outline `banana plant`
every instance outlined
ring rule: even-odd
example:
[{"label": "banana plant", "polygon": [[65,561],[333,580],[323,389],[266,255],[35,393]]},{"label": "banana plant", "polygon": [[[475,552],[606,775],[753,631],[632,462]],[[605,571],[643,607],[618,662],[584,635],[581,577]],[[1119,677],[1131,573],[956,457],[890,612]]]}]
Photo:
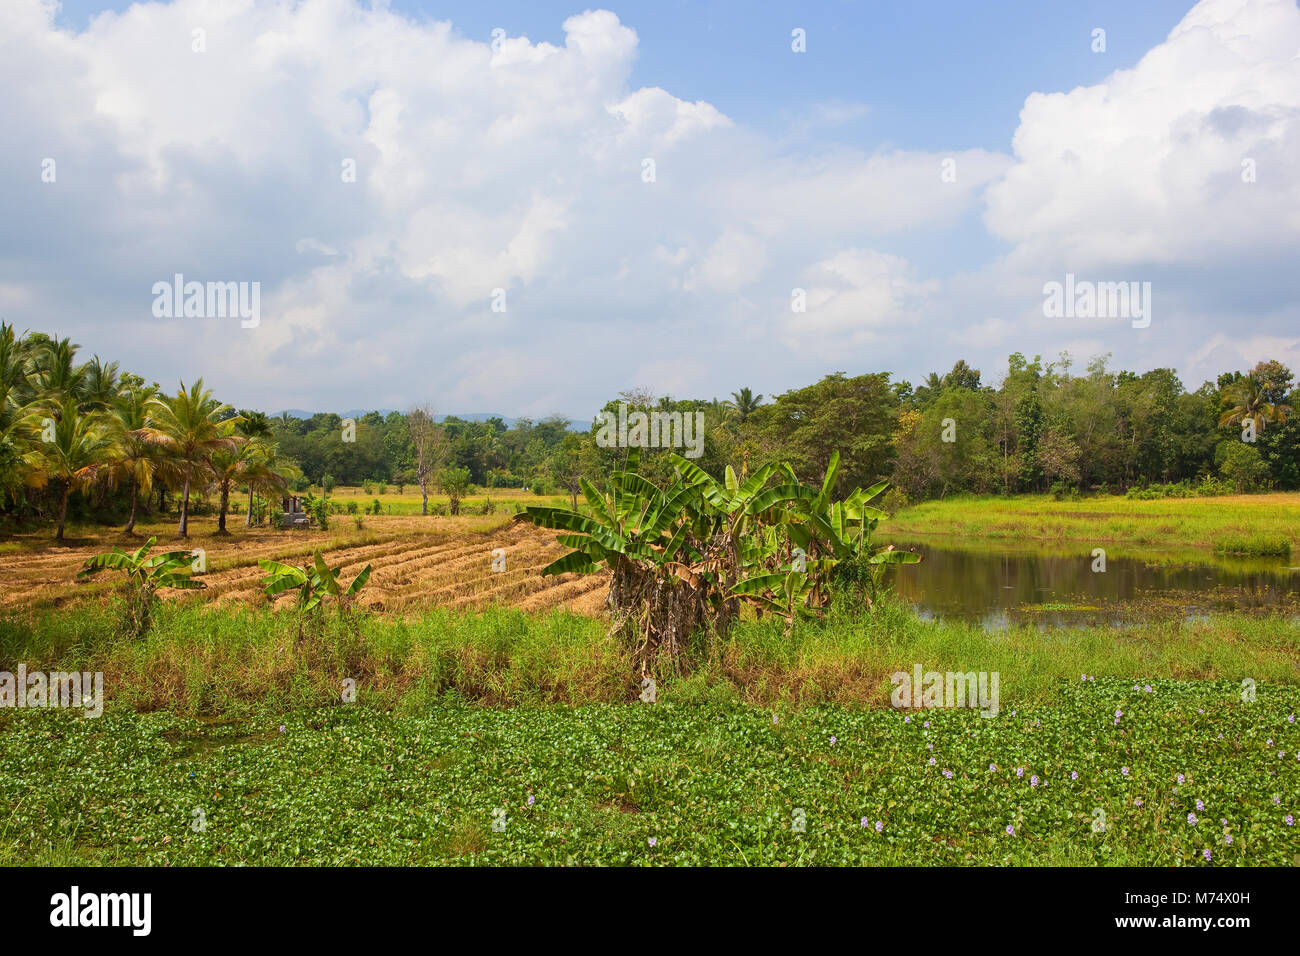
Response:
[{"label": "banana plant", "polygon": [[132,636],[138,638],[148,631],[158,590],[163,588],[190,590],[206,588],[206,584],[191,577],[187,570],[193,559],[192,552],[180,550],[148,556],[157,538],[152,536],[138,549],[130,554],[115,547],[112,552],[98,555],[87,560],[77,576],[77,580],[85,580],[103,570],[117,570],[126,573],[125,592],[127,603],[127,628]]},{"label": "banana plant", "polygon": [[683,457],[671,455],[676,479],[663,490],[638,473],[639,449],[631,449],[625,468],[612,473],[603,492],[582,478],[580,484],[590,515],[563,508],[528,507],[520,519],[561,531],[556,540],[572,550],[542,570],[543,574],[611,572],[609,599],[617,630],[631,626],[637,637],[634,656],[653,657],[666,648],[671,656],[692,631],[701,628],[723,632],[738,615],[740,601],[783,616],[791,627],[796,616],[820,614],[829,603],[833,586],[865,585],[874,594],[880,575],[860,570],[920,560],[914,553],[872,548],[869,537],[884,513],[866,504],[886,488],[884,481],[836,502],[832,497],[839,466],[839,453],[833,454],[821,486],[802,483],[788,464],[764,466],[742,482],[729,466],[720,482]]},{"label": "banana plant", "polygon": [[306,613],[316,609],[321,604],[322,596],[315,587],[315,578],[309,567],[303,568],[261,558],[257,563],[269,575],[262,580],[264,594],[271,599],[291,590],[296,591],[298,608],[301,613]]},{"label": "banana plant", "polygon": [[342,614],[348,610],[356,596],[369,580],[373,567],[369,563],[356,575],[347,587],[343,589],[339,576],[342,567],[332,569],[327,566],[318,550],[313,555],[313,567],[317,593],[322,593],[334,598]]},{"label": "banana plant", "polygon": [[347,610],[356,596],[369,580],[373,568],[368,564],[359,572],[346,589],[342,587],[339,577],[340,568],[329,568],[320,553],[315,551],[310,564],[300,567],[264,559],[258,561],[259,566],[269,574],[263,581],[264,593],[269,597],[274,598],[290,590],[296,591],[299,611],[304,615],[320,607],[325,597],[334,597],[342,613]]}]

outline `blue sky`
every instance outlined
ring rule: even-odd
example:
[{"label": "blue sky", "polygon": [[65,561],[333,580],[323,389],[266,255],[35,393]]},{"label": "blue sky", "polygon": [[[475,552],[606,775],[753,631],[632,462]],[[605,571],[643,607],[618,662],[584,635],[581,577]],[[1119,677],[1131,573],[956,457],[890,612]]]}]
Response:
[{"label": "blue sky", "polygon": [[[51,22],[37,0],[7,0],[0,15],[0,80],[17,93],[0,107],[10,144],[0,152],[1,203],[16,226],[0,239],[0,316],[22,327],[52,328],[163,382],[200,375],[240,406],[346,408],[432,402],[441,409],[580,416],[626,387],[710,398],[746,384],[768,396],[835,371],[890,371],[915,381],[964,357],[995,382],[1009,352],[1111,356],[1119,367],[1175,366],[1189,385],[1269,356],[1300,365],[1300,58],[1300,13],[1293,0],[940,3],[611,2],[597,8],[562,2],[392,3],[180,0],[145,7],[67,0]],[[260,282],[265,322],[248,331],[184,320],[160,325],[143,290],[178,272],[200,280]],[[1067,323],[1044,318],[1041,288],[1071,273],[1101,281],[1152,281],[1156,318],[1149,329],[1105,317]],[[57,184],[32,175],[48,158],[58,160]],[[344,189],[337,170],[350,156],[360,174]],[[807,53],[790,51],[792,28],[806,30]],[[203,56],[190,49],[193,28],[206,30]],[[488,305],[498,287],[510,300],[503,314]],[[1105,53],[1090,49],[1096,27],[1106,30]],[[956,181],[940,182],[940,163],[953,161]],[[489,47],[496,27],[509,36],[503,51]],[[793,310],[794,289],[806,292],[807,312]],[[658,164],[653,183],[642,178],[646,158]]]},{"label": "blue sky", "polygon": [[[636,86],[660,86],[687,100],[705,99],[736,120],[780,134],[781,128],[817,104],[841,101],[870,107],[869,115],[834,132],[834,138],[869,149],[889,142],[927,150],[975,146],[1004,150],[1014,130],[1024,96],[1035,90],[1063,90],[1100,81],[1114,68],[1131,65],[1166,36],[1192,5],[1186,0],[1047,2],[1040,0],[1000,0],[996,3],[919,0],[902,3],[856,2],[778,3],[755,0],[658,0],[608,4],[642,40],[630,82]],[[415,18],[450,20],[462,35],[482,40],[498,27],[533,40],[563,44],[562,21],[591,6],[559,0],[450,3],[394,0],[389,8]],[[60,22],[81,30],[99,12],[125,10],[131,3],[94,0],[63,0]],[[810,56],[789,57],[789,24],[808,31]],[[1091,53],[1090,36],[1093,27],[1107,28],[1107,55]]]}]

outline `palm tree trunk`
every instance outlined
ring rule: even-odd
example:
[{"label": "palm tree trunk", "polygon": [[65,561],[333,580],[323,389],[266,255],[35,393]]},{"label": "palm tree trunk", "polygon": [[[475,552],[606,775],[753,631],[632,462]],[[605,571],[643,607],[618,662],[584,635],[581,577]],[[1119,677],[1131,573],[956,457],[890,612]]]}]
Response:
[{"label": "palm tree trunk", "polygon": [[251,517],[253,509],[253,498],[254,498],[252,486],[250,482],[248,493],[248,507],[245,524],[247,528],[252,526]]},{"label": "palm tree trunk", "polygon": [[224,534],[228,533],[226,527],[226,516],[229,498],[229,483],[223,483],[221,487],[221,493],[219,513],[218,534]]},{"label": "palm tree trunk", "polygon": [[71,488],[71,481],[65,483],[62,496],[60,514],[56,536],[56,541],[63,541],[69,499]]},{"label": "palm tree trunk", "polygon": [[135,477],[132,475],[130,487],[131,510],[128,522],[124,532],[129,535],[133,533],[134,526],[136,521],[138,498],[138,490]]},{"label": "palm tree trunk", "polygon": [[179,533],[181,537],[188,537],[188,507],[190,492],[190,480],[188,474],[184,480],[179,526]]}]

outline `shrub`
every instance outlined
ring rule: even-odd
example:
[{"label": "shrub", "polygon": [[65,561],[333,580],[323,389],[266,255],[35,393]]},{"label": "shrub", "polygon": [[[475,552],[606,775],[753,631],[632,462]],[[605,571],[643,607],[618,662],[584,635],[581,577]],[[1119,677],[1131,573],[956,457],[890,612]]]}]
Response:
[{"label": "shrub", "polygon": [[1269,475],[1268,467],[1257,449],[1251,445],[1238,441],[1228,442],[1226,449],[1222,444],[1216,456],[1221,476],[1233,484],[1238,494],[1258,489],[1267,479]]},{"label": "shrub", "polygon": [[1056,501],[1067,500],[1077,500],[1081,497],[1077,486],[1071,481],[1059,480],[1052,483],[1050,490],[1053,497]]}]

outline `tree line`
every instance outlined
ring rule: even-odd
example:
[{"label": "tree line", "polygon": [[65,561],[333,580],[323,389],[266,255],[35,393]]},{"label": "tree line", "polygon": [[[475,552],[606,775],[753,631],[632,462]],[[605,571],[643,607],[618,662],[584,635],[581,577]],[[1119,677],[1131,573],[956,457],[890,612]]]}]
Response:
[{"label": "tree line", "polygon": [[[1290,369],[1275,360],[1223,374],[1190,392],[1171,368],[1138,373],[1112,370],[1104,356],[1076,371],[1068,354],[1050,362],[1013,353],[1002,381],[990,386],[964,360],[916,385],[883,372],[849,376],[841,371],[768,400],[743,387],[725,399],[676,399],[639,389],[622,393],[603,407],[702,415],[706,434],[695,466],[721,481],[729,464],[742,476],[785,461],[805,481],[819,481],[832,453],[839,452],[839,484],[848,489],[891,480],[890,505],[962,492],[1010,494],[1036,491],[1072,495],[1098,490],[1181,494],[1300,488],[1300,425],[1291,413],[1299,397]],[[60,540],[68,519],[122,522],[129,533],[141,512],[175,514],[182,537],[195,510],[216,513],[221,534],[230,512],[242,510],[246,525],[264,520],[284,493],[371,483],[417,488],[425,495],[441,490],[455,503],[472,486],[568,493],[576,508],[580,479],[599,481],[626,464],[627,447],[602,447],[597,428],[575,433],[566,418],[470,421],[451,416],[439,420],[430,406],[348,419],[327,412],[304,418],[236,408],[217,400],[199,379],[173,393],[96,356],[82,362],[71,340],[0,325],[0,510],[9,520],[50,519]],[[639,468],[651,481],[670,482],[672,447],[644,449]]]}]

